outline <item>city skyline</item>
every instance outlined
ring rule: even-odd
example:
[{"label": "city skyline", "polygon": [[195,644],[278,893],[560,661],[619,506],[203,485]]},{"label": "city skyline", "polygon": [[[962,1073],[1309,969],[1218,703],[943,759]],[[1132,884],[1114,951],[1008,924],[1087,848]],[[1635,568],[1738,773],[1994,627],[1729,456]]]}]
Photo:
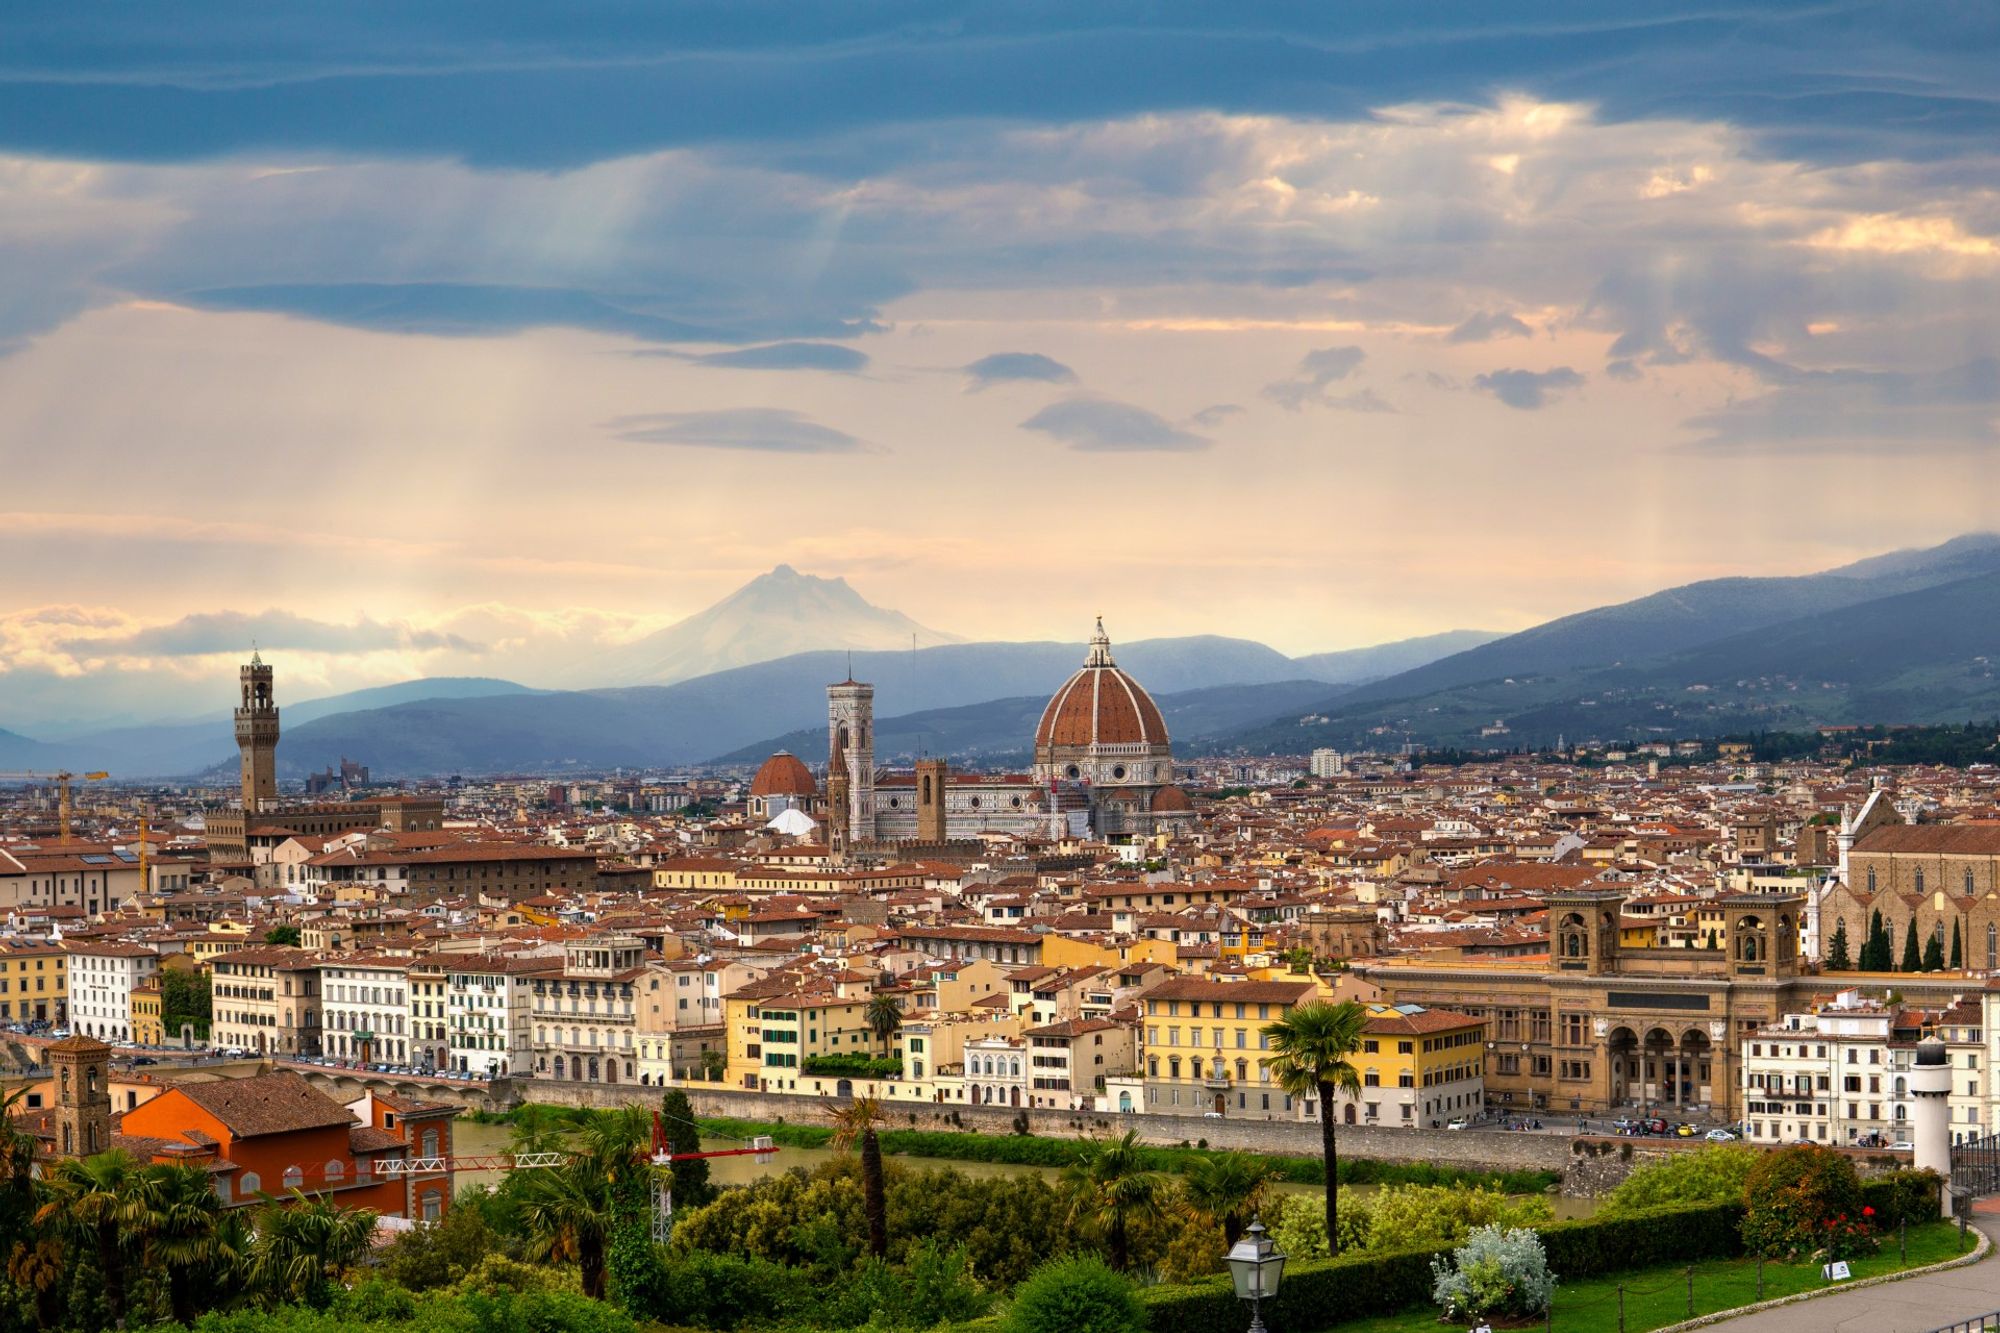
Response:
[{"label": "city skyline", "polygon": [[1375,9],[1269,27],[1216,16],[901,11],[756,24],[752,8],[697,23],[609,8],[548,26],[521,10],[475,45],[446,22],[362,7],[281,24],[248,8],[107,40],[57,16],[19,25],[0,123],[0,458],[6,473],[0,663],[18,698],[54,699],[87,677],[141,700],[266,641],[304,691],[577,660],[692,614],[778,562],[849,580],[872,602],[972,640],[1073,638],[1101,610],[1123,639],[1221,633],[1302,655],[1462,627],[1506,631],[1705,577],[1803,573],[2000,524],[1991,457],[1999,383],[1991,316],[2000,243],[1979,16],[1768,6],[1731,16],[1541,6],[1533,22]]}]

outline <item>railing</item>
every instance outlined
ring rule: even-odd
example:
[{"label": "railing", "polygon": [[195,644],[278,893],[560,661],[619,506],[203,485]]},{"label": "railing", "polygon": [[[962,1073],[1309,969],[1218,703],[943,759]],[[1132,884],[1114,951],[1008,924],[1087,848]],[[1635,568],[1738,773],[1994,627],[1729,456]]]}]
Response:
[{"label": "railing", "polygon": [[2000,1135],[1989,1135],[1976,1139],[1969,1139],[1952,1145],[1950,1151],[1950,1185],[1953,1193],[1964,1196],[1979,1196],[2000,1192]]},{"label": "railing", "polygon": [[1973,1317],[1934,1329],[1930,1333],[1986,1333],[1990,1330],[2000,1329],[2000,1310]]}]

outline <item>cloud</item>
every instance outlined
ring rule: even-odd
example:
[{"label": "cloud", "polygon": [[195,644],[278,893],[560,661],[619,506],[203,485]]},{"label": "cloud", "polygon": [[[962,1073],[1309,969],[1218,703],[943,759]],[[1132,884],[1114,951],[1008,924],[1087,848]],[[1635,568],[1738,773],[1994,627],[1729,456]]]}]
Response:
[{"label": "cloud", "polygon": [[1643,378],[1643,372],[1630,361],[1621,359],[1612,361],[1605,366],[1605,373],[1612,379],[1627,382],[1634,382]]},{"label": "cloud", "polygon": [[1773,371],[1784,380],[1768,391],[1689,418],[1683,425],[1701,433],[1694,446],[1713,450],[1768,453],[1876,451],[1888,446],[1900,453],[1922,450],[1943,453],[1991,449],[2000,439],[1995,423],[2000,414],[2000,359],[1980,358],[1937,372],[1802,371],[1787,366]]},{"label": "cloud", "polygon": [[963,372],[972,380],[968,388],[975,391],[995,384],[1015,382],[1038,382],[1058,384],[1075,384],[1077,377],[1070,367],[1040,353],[1006,352],[985,356],[964,367]]},{"label": "cloud", "polygon": [[1513,314],[1505,312],[1479,312],[1469,317],[1450,331],[1444,341],[1455,344],[1487,341],[1504,337],[1529,336],[1533,333],[1528,325]]},{"label": "cloud", "polygon": [[1545,406],[1553,395],[1581,385],[1586,377],[1566,366],[1540,372],[1515,369],[1503,369],[1477,376],[1473,382],[1476,389],[1491,393],[1508,406],[1523,410],[1537,410]]},{"label": "cloud", "polygon": [[321,621],[278,610],[255,613],[228,611],[190,614],[170,623],[143,628],[124,635],[67,641],[63,646],[75,654],[92,656],[185,657],[246,650],[251,646],[331,653],[360,653],[395,649],[477,651],[479,646],[454,634],[362,617],[350,624]]},{"label": "cloud", "polygon": [[801,454],[857,453],[867,450],[863,442],[853,435],[812,420],[793,410],[764,408],[731,409],[643,414],[616,417],[602,424],[620,439],[634,442],[740,451]]},{"label": "cloud", "polygon": [[1334,405],[1325,391],[1328,386],[1349,376],[1365,359],[1365,351],[1358,346],[1335,346],[1310,351],[1300,360],[1291,377],[1268,385],[1261,391],[1262,395],[1290,411],[1297,411],[1307,404]]},{"label": "cloud", "polygon": [[1073,450],[1088,452],[1188,452],[1210,448],[1213,441],[1174,425],[1151,411],[1129,404],[1096,398],[1074,397],[1045,408],[1022,423],[1022,428],[1044,433],[1067,444]]},{"label": "cloud", "polygon": [[1243,414],[1247,410],[1240,405],[1229,403],[1221,403],[1204,408],[1194,413],[1189,419],[1191,423],[1204,429],[1213,428],[1229,418]]},{"label": "cloud", "polygon": [[835,344],[808,342],[782,342],[702,354],[693,354],[664,349],[649,349],[636,354],[644,356],[666,356],[700,365],[736,369],[771,370],[810,370],[842,374],[858,374],[870,365],[870,357],[855,349]]}]

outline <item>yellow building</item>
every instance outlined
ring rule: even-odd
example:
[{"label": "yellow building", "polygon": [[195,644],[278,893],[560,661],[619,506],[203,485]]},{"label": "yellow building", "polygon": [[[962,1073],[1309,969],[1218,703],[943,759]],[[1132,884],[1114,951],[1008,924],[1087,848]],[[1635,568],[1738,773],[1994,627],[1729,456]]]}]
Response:
[{"label": "yellow building", "polygon": [[1315,981],[1222,981],[1180,976],[1145,992],[1140,1051],[1145,1093],[1143,1110],[1154,1113],[1202,1114],[1210,1111],[1262,1119],[1293,1118],[1291,1099],[1275,1086],[1261,1061],[1270,1046],[1261,1029],[1297,1006],[1318,997]]},{"label": "yellow building", "polygon": [[162,1046],[166,1044],[163,1016],[163,995],[161,981],[156,977],[136,985],[131,992],[130,1019],[134,1043],[144,1046]]},{"label": "yellow building", "polygon": [[[1483,1108],[1485,1020],[1447,1010],[1376,1003],[1367,1006],[1369,1014],[1361,1051],[1352,1059],[1362,1078],[1359,1095],[1341,1098],[1343,1122],[1421,1128],[1476,1114]],[[1317,1107],[1307,1107],[1306,1117],[1314,1118]]]},{"label": "yellow building", "polygon": [[17,1022],[40,1020],[59,1025],[67,1022],[67,954],[58,944],[45,941],[0,941],[0,1021]]},{"label": "yellow building", "polygon": [[[816,1090],[805,1066],[817,1056],[881,1057],[884,1045],[866,1021],[866,1010],[873,993],[865,986],[838,984],[826,989],[802,990],[797,977],[775,977],[750,984],[723,998],[728,1055],[727,1080],[730,1087],[783,1092],[811,1092]],[[887,1057],[901,1062],[900,1050],[892,1036]]]}]

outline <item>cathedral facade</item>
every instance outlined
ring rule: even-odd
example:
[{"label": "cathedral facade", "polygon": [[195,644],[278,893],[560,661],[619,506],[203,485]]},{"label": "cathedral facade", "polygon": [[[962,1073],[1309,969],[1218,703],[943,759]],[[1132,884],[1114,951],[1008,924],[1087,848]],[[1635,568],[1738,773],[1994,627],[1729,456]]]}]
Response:
[{"label": "cathedral facade", "polygon": [[1050,697],[1032,740],[1033,768],[1021,773],[954,773],[944,759],[921,759],[911,770],[879,770],[874,757],[874,686],[850,679],[828,687],[828,759],[823,792],[801,780],[802,765],[788,755],[772,756],[751,785],[753,814],[808,807],[822,821],[829,844],[842,853],[869,845],[936,844],[994,834],[1017,836],[1143,838],[1178,827],[1193,816],[1192,802],[1173,782],[1172,752],[1162,714],[1148,693],[1116,664],[1100,618],[1083,665]]}]

